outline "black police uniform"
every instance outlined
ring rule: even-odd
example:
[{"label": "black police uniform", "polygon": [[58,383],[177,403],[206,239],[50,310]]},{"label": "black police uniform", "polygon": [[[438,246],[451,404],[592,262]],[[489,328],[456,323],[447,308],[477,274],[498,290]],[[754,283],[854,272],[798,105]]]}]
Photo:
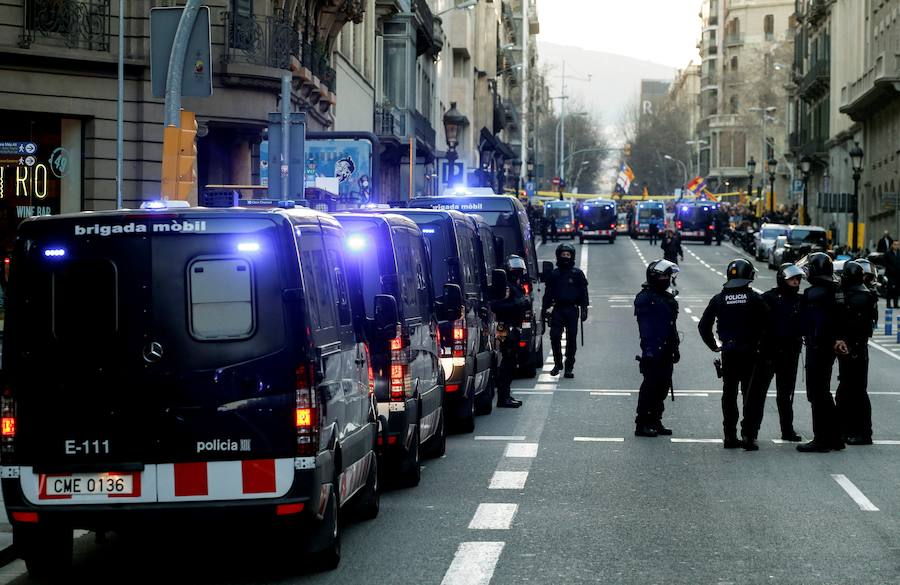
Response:
[{"label": "black police uniform", "polygon": [[670,292],[654,290],[646,283],[634,299],[634,313],[637,319],[641,343],[640,370],[644,378],[640,388],[635,422],[638,429],[643,427],[658,431],[662,428],[661,419],[664,409],[664,401],[671,387],[674,364],[680,360],[679,347],[679,336],[676,328],[679,306],[675,298]]},{"label": "black police uniform", "polygon": [[870,444],[872,436],[872,425],[871,406],[867,392],[868,364],[868,342],[877,319],[877,298],[860,282],[844,288],[843,303],[838,306],[840,317],[838,323],[837,337],[846,343],[849,351],[847,355],[838,355],[839,373],[839,383],[835,397],[838,416],[843,434],[849,444]]},{"label": "black police uniform", "polygon": [[662,247],[664,259],[677,264],[679,255],[683,261],[684,253],[681,243],[681,236],[676,232],[670,236],[668,234],[664,234],[662,238],[660,247]]},{"label": "black police uniform", "polygon": [[810,444],[797,446],[800,451],[826,451],[832,449],[841,449],[844,445],[837,425],[835,405],[830,386],[835,358],[834,347],[836,339],[836,321],[838,317],[838,303],[836,295],[836,284],[817,279],[804,291],[801,308],[804,338],[806,345],[806,381],[807,397],[811,405],[814,439]]},{"label": "black police uniform", "polygon": [[792,441],[800,441],[793,427],[793,400],[796,384],[800,353],[802,348],[802,333],[800,316],[801,302],[799,288],[783,285],[774,287],[761,295],[769,310],[769,315],[765,338],[761,346],[761,355],[754,378],[754,387],[753,394],[759,399],[752,404],[756,407],[753,414],[754,429],[753,436],[757,435],[763,416],[764,402],[773,377],[776,383],[776,400],[782,439]]},{"label": "black police uniform", "polygon": [[713,333],[713,322],[717,323],[717,333],[721,343],[723,390],[722,400],[723,426],[726,447],[738,447],[736,429],[739,416],[737,398],[739,386],[743,397],[744,417],[742,424],[742,435],[747,439],[755,439],[757,424],[750,413],[758,410],[757,398],[751,390],[751,380],[759,358],[759,351],[768,318],[768,310],[760,295],[751,289],[749,284],[725,289],[711,299],[698,325],[699,332],[703,340],[710,349],[717,350],[717,345]]},{"label": "black police uniform", "polygon": [[563,331],[565,331],[567,341],[564,366],[566,374],[571,375],[575,362],[579,313],[586,318],[589,303],[588,290],[588,282],[583,272],[574,266],[574,254],[570,264],[561,263],[558,255],[557,267],[550,274],[546,281],[545,292],[542,301],[542,315],[546,315],[547,311],[552,307],[550,337],[555,369],[559,369],[563,364],[561,341]]},{"label": "black police uniform", "polygon": [[507,333],[500,343],[500,361],[498,365],[496,382],[498,399],[498,405],[503,405],[510,402],[511,398],[510,387],[518,366],[519,344],[521,337],[521,325],[524,320],[530,307],[530,303],[518,284],[510,282],[508,286],[510,293],[507,298],[492,302],[492,309],[495,314],[498,325],[502,325],[506,329]]}]

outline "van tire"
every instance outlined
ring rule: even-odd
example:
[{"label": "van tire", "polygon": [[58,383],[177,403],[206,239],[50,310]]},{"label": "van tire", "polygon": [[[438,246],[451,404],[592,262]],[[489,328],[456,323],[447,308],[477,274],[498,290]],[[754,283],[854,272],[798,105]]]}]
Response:
[{"label": "van tire", "polygon": [[13,540],[20,557],[25,561],[26,567],[30,576],[39,580],[47,579],[51,580],[68,574],[72,566],[73,550],[73,532],[72,528],[56,527],[30,527],[16,526],[14,530]]},{"label": "van tire", "polygon": [[466,434],[474,432],[475,428],[475,403],[476,397],[473,395],[466,403],[467,412],[466,415],[459,419],[459,429],[461,433]]},{"label": "van tire", "polygon": [[370,520],[374,519],[378,516],[380,508],[380,489],[379,480],[378,457],[373,455],[371,458],[372,464],[370,467],[366,484],[359,494],[354,509],[356,513],[356,517],[361,520]]},{"label": "van tire", "polygon": [[397,482],[400,487],[407,488],[415,487],[419,485],[421,478],[421,467],[420,446],[419,442],[420,438],[420,426],[421,422],[420,419],[417,423],[411,443],[411,447],[408,455],[405,461],[401,463],[400,470],[397,476]]},{"label": "van tire", "polygon": [[488,383],[482,393],[476,396],[476,414],[481,415],[488,415],[492,413],[495,393],[495,378],[496,372],[494,368],[492,368],[489,374]]},{"label": "van tire", "polygon": [[341,526],[339,494],[338,490],[339,480],[337,473],[334,478],[328,504],[324,517],[314,532],[312,542],[322,542],[326,543],[321,549],[310,551],[309,556],[312,564],[316,570],[321,571],[333,570],[339,565],[341,556]]},{"label": "van tire", "polygon": [[443,456],[446,451],[446,437],[447,435],[446,422],[443,408],[441,408],[439,418],[440,420],[438,430],[423,447],[423,456],[427,458],[438,458]]}]

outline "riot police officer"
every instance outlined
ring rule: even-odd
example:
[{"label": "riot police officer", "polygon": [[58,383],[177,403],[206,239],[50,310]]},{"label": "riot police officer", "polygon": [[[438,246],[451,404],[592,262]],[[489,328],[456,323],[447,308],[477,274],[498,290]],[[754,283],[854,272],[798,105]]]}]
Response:
[{"label": "riot police officer", "polygon": [[755,437],[762,421],[765,398],[773,378],[776,383],[776,399],[782,440],[796,442],[803,440],[793,428],[793,401],[800,353],[802,348],[802,336],[800,316],[800,283],[805,274],[802,269],[790,263],[780,265],[776,277],[776,286],[761,295],[769,310],[769,319],[764,340],[761,347],[761,356],[753,383],[753,395],[758,399],[753,402],[754,411],[745,416],[752,416]]},{"label": "riot police officer", "polygon": [[[582,322],[587,319],[589,300],[587,279],[583,272],[575,266],[575,248],[569,244],[560,244],[556,250],[557,266],[546,279],[546,286],[541,309],[542,319],[546,320],[549,314],[551,323],[550,334],[554,365],[549,375],[558,375],[561,369],[565,368],[564,378],[574,378],[573,370],[575,361],[579,315]],[[567,339],[564,365],[562,353],[561,339],[564,330]]]},{"label": "riot police officer", "polygon": [[[752,391],[751,382],[759,357],[760,347],[768,318],[768,309],[761,296],[749,287],[756,273],[753,265],[745,259],[735,259],[727,265],[725,283],[721,292],[712,297],[698,325],[701,338],[711,350],[722,354],[723,395],[722,399],[724,447],[730,449],[742,446],[747,450],[758,450],[756,443],[756,425],[751,414],[759,409],[757,403],[759,399]],[[739,386],[743,396],[744,416],[742,423],[742,441],[738,440],[736,430],[739,415],[737,400]],[[717,343],[713,333],[714,321],[717,325],[717,332],[721,345]]]},{"label": "riot police officer", "polygon": [[635,436],[653,437],[672,434],[671,430],[663,426],[661,419],[664,409],[664,400],[672,385],[673,366],[680,361],[679,346],[680,342],[676,326],[679,308],[674,296],[669,290],[674,276],[679,270],[677,264],[664,260],[650,262],[646,271],[646,282],[635,298],[634,307],[640,335],[642,355],[638,357],[643,380],[639,392],[635,424]]},{"label": "riot police officer", "polygon": [[865,269],[859,262],[849,261],[844,264],[842,276],[843,303],[839,304],[838,337],[838,353],[839,383],[835,396],[838,415],[846,443],[852,445],[872,445],[872,427],[871,406],[867,392],[868,364],[868,342],[873,332],[877,318],[877,297],[864,285]]},{"label": "riot police officer", "polygon": [[[873,264],[867,259],[858,259],[854,261],[862,266],[864,275],[863,277],[863,281],[865,285],[871,292],[875,293],[876,301],[877,303],[877,281],[878,275],[877,270]],[[877,318],[876,320],[876,329],[877,327]]]},{"label": "riot police officer", "polygon": [[835,405],[830,386],[836,350],[841,349],[836,342],[836,321],[838,317],[837,288],[834,281],[833,262],[830,256],[822,251],[807,256],[807,278],[811,286],[804,291],[801,303],[802,328],[806,345],[806,379],[807,397],[811,406],[814,438],[810,442],[796,446],[799,452],[824,452],[843,449],[844,445],[837,425]]},{"label": "riot police officer", "polygon": [[525,260],[516,255],[510,255],[507,259],[505,265],[508,276],[507,292],[504,298],[493,302],[492,307],[498,323],[498,338],[500,353],[500,361],[498,365],[496,381],[498,400],[497,406],[501,408],[518,408],[523,403],[511,397],[511,383],[518,367],[519,343],[521,336],[521,326],[531,305],[521,288],[521,282],[526,270]]}]

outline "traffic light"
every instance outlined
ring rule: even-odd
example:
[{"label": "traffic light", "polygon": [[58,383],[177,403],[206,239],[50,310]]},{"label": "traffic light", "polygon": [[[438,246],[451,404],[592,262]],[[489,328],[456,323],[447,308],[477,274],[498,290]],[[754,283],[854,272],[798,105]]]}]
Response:
[{"label": "traffic light", "polygon": [[169,126],[164,129],[163,144],[161,197],[165,199],[182,200],[188,201],[193,205],[197,205],[197,173],[196,168],[197,154],[196,141],[197,125],[195,113],[182,110],[181,115],[181,127]]},{"label": "traffic light", "polygon": [[626,143],[623,150],[624,150],[624,156],[629,158],[632,154],[632,147],[631,143]]}]

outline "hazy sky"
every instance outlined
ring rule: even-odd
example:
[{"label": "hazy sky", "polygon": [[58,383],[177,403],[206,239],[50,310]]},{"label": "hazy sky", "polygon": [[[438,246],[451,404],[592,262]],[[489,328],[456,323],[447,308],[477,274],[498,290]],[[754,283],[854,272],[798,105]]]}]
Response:
[{"label": "hazy sky", "polygon": [[551,43],[576,46],[590,50],[596,50],[619,54],[680,68],[686,66],[691,59],[699,61],[696,46],[700,33],[700,0],[537,0],[540,25],[540,40]]}]

